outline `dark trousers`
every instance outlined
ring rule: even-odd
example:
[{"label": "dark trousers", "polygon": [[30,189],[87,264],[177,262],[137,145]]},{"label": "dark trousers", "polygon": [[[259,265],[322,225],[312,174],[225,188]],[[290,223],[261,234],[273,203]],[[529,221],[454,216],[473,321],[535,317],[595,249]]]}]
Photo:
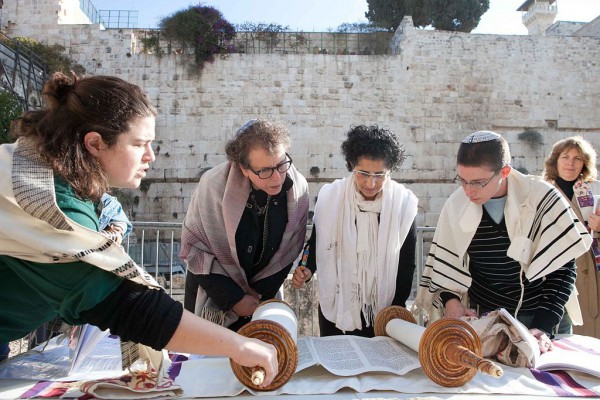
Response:
[{"label": "dark trousers", "polygon": [[195,312],[195,307],[199,283],[198,276],[188,271],[186,275],[185,283],[184,302],[184,308],[189,311],[193,313]]},{"label": "dark trousers", "polygon": [[374,326],[372,325],[368,327],[364,326],[366,325],[363,315],[361,313],[361,319],[363,328],[345,332],[336,327],[334,323],[326,319],[323,314],[319,305],[318,309],[319,323],[320,336],[346,335],[350,335],[366,337],[374,337]]}]

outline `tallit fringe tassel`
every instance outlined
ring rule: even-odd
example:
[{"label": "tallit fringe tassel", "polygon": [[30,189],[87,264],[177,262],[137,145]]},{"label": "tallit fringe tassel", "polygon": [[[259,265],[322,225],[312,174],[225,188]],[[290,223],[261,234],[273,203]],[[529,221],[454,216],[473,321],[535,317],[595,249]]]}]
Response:
[{"label": "tallit fringe tassel", "polygon": [[218,325],[223,326],[224,326],[225,316],[225,312],[221,310],[217,310],[211,309],[207,307],[203,307],[202,311],[200,316],[205,319]]}]

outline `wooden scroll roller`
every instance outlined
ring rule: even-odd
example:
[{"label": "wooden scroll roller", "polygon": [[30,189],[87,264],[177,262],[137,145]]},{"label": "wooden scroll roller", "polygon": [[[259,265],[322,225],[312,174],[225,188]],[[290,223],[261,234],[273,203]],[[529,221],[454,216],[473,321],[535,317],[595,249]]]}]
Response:
[{"label": "wooden scroll roller", "polygon": [[445,387],[459,387],[471,380],[475,375],[479,371],[497,378],[503,376],[503,371],[501,367],[489,360],[482,357],[482,343],[475,330],[465,321],[455,318],[443,318],[432,323],[427,328],[417,325],[414,316],[406,309],[399,306],[391,306],[382,310],[376,317],[374,327],[376,336],[383,336],[388,335],[401,343],[418,352],[420,364],[426,375],[434,382]]},{"label": "wooden scroll roller", "polygon": [[244,336],[261,340],[274,346],[277,351],[279,370],[271,384],[263,388],[258,387],[264,381],[265,371],[259,366],[251,368],[242,366],[230,360],[231,366],[235,375],[242,384],[256,391],[270,391],[275,390],[287,383],[297,368],[298,363],[297,334],[297,319],[291,307],[285,302],[278,300],[269,300],[260,304],[253,314],[251,321],[238,330],[238,333]]}]

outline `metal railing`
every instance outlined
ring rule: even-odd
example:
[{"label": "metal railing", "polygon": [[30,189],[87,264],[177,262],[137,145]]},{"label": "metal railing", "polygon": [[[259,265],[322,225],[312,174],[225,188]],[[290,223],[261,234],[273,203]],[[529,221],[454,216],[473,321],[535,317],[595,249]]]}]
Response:
[{"label": "metal railing", "polygon": [[106,29],[132,29],[138,27],[138,10],[99,10],[99,13],[102,23]]},{"label": "metal railing", "polygon": [[[133,231],[123,243],[125,249],[133,260],[148,271],[152,270],[152,274],[159,283],[174,299],[183,302],[186,269],[179,257],[180,242],[182,223],[150,222],[143,222],[133,221]],[[318,275],[307,284],[305,289],[298,290],[291,288],[291,273],[284,284],[284,300],[288,302],[296,314],[298,321],[298,332],[299,336],[307,335],[318,336],[318,321],[317,314],[318,296],[317,285]],[[413,282],[413,287],[409,301],[413,300],[416,294],[417,284],[420,280],[427,252],[427,244],[435,229],[434,227],[417,227],[416,260],[416,272]],[[11,356],[27,351],[34,336],[31,334],[21,340],[11,343]],[[307,231],[308,238],[313,225],[309,225]],[[298,259],[293,264],[297,265]]]},{"label": "metal railing", "polygon": [[[221,43],[222,53],[273,54],[320,54],[343,55],[378,55],[391,53],[390,45],[394,32],[340,33],[342,32],[245,32],[239,31],[231,41]],[[177,41],[171,40],[165,37],[160,29],[141,29],[134,32],[136,45],[133,53],[161,54],[193,54],[194,49],[184,46]]]},{"label": "metal railing", "polygon": [[95,7],[91,0],[80,0],[80,8],[88,17],[93,24],[104,24],[104,21],[103,21],[101,16],[98,11]]},{"label": "metal railing", "polygon": [[47,66],[44,61],[27,46],[7,36],[0,32],[0,90],[9,92],[16,96],[24,110],[36,109],[42,106],[42,92],[44,83],[47,78]]},{"label": "metal railing", "polygon": [[[159,281],[172,297],[182,301],[185,285],[184,281],[175,279],[183,267],[187,274],[187,268],[179,256],[182,223],[133,222],[134,230],[123,245],[134,261],[147,270],[149,266],[154,267],[152,275]],[[318,278],[311,280],[305,290],[295,290],[291,288],[291,272],[284,284],[284,298],[291,306],[298,318],[299,324],[299,332],[308,335],[318,335],[317,311],[318,295],[315,284]],[[434,227],[417,227],[416,260],[416,271],[413,282],[413,287],[409,301],[413,300],[416,296],[417,285],[421,278],[429,243],[435,229]],[[312,225],[307,226],[307,239],[310,235]],[[294,263],[296,266],[301,255]],[[160,279],[162,275],[167,277]],[[163,270],[159,271],[162,265]]]}]

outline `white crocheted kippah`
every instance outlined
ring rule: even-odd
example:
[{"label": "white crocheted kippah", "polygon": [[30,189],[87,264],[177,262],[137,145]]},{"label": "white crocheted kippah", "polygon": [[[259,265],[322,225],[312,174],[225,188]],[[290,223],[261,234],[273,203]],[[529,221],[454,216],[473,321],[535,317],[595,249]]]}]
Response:
[{"label": "white crocheted kippah", "polygon": [[462,143],[467,143],[467,144],[484,142],[498,140],[502,137],[500,135],[494,132],[490,131],[477,131],[465,137],[462,141]]}]

